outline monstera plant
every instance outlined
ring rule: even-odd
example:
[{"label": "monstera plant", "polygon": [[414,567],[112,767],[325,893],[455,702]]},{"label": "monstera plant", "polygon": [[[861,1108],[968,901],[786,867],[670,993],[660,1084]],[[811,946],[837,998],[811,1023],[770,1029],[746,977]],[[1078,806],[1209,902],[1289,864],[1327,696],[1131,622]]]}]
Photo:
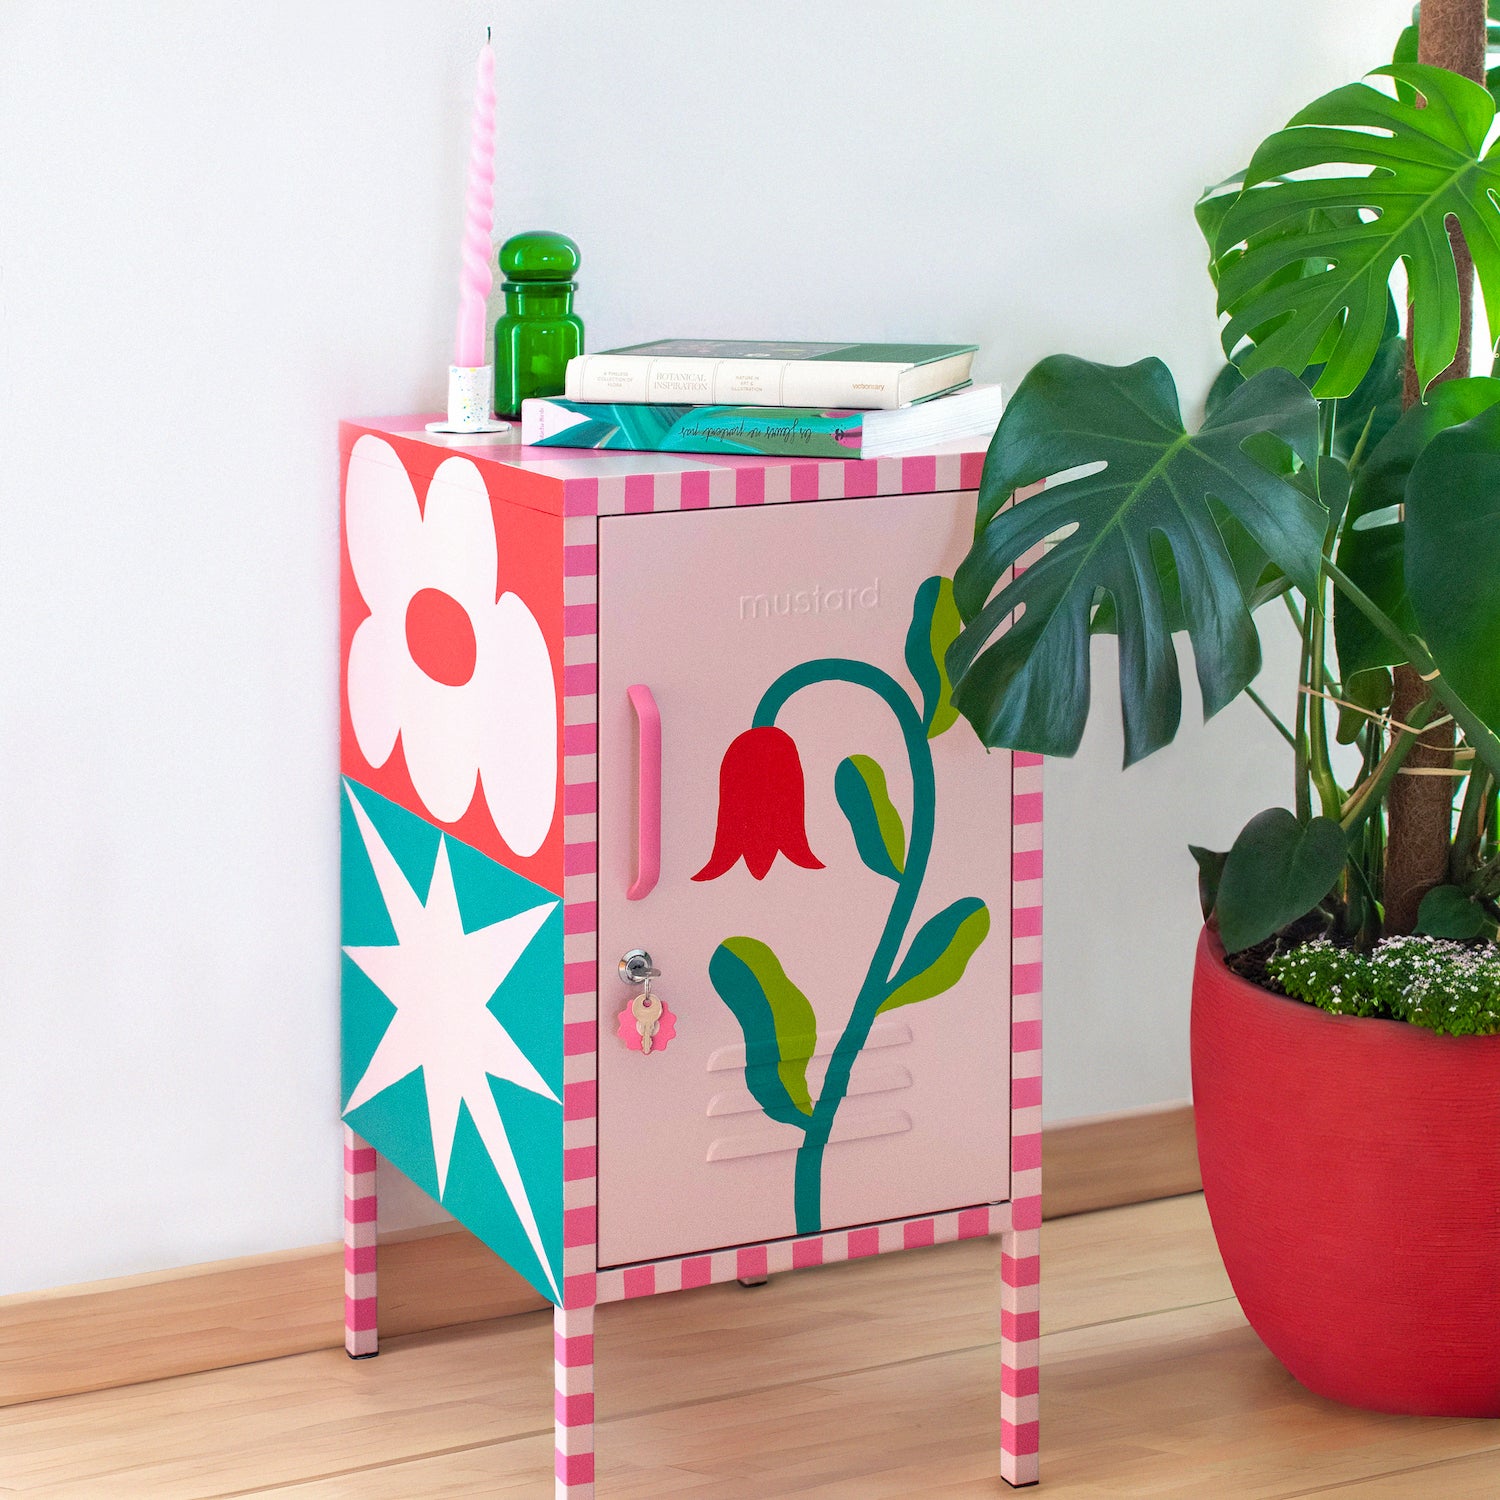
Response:
[{"label": "monstera plant", "polygon": [[[1205,921],[1193,984],[1193,1085],[1202,1180],[1221,1253],[1249,1322],[1295,1376],[1322,1394],[1379,1410],[1500,1416],[1500,1280],[1500,944],[1500,378],[1468,375],[1472,284],[1476,277],[1492,333],[1500,326],[1500,162],[1495,100],[1483,84],[1484,0],[1425,0],[1420,32],[1404,36],[1393,64],[1315,101],[1262,143],[1245,170],[1199,199],[1228,363],[1208,393],[1202,425],[1188,431],[1171,374],[1157,358],[1118,368],[1063,354],[1041,360],[1022,380],[986,455],[973,547],[953,580],[963,627],[946,657],[955,705],[988,744],[1057,756],[1076,752],[1089,714],[1091,637],[1117,638],[1126,766],[1169,744],[1179,727],[1182,691],[1176,638],[1187,634],[1206,716],[1246,694],[1287,747],[1288,805],[1258,812],[1225,852],[1195,849]],[[1263,611],[1287,611],[1300,641],[1295,712],[1284,721],[1257,691]],[[1429,19],[1436,33],[1474,41],[1468,76],[1432,64]]]},{"label": "monstera plant", "polygon": [[[1200,203],[1231,362],[1214,386],[1199,430],[1186,430],[1172,376],[1157,358],[1118,368],[1063,354],[1042,360],[1022,381],[988,450],[973,548],[954,580],[964,627],[948,658],[956,705],[988,744],[1064,756],[1077,750],[1090,707],[1090,636],[1116,635],[1127,766],[1173,740],[1182,697],[1175,634],[1188,634],[1206,716],[1247,693],[1292,750],[1292,807],[1259,813],[1225,855],[1196,850],[1205,902],[1230,953],[1247,949],[1316,914],[1299,930],[1369,947],[1387,932],[1385,802],[1427,725],[1451,720],[1462,737],[1438,771],[1462,796],[1447,869],[1419,905],[1422,930],[1453,939],[1494,936],[1500,891],[1494,795],[1500,772],[1500,379],[1434,380],[1453,362],[1463,315],[1448,222],[1463,229],[1492,319],[1500,312],[1500,149],[1491,144],[1496,104],[1485,88],[1446,70],[1403,62],[1317,100],[1259,147],[1246,171]],[[1288,725],[1251,686],[1262,666],[1257,610],[1288,609],[1302,640],[1297,713]],[[1401,413],[1403,350],[1390,284],[1397,263],[1405,266],[1413,329],[1409,348],[1421,399]],[[1392,668],[1410,666],[1426,686],[1426,697],[1399,722],[1391,718]],[[1335,768],[1335,742],[1354,746],[1353,775]]]}]

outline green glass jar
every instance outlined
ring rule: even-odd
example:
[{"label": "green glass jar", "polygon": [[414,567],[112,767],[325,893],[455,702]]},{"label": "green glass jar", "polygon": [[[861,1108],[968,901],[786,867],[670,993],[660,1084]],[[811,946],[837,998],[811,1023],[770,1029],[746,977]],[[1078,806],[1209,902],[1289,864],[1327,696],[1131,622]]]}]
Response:
[{"label": "green glass jar", "polygon": [[563,394],[567,361],[583,352],[584,326],[572,309],[574,277],[580,263],[579,247],[568,237],[557,232],[531,231],[509,237],[499,251],[499,265],[504,276],[505,314],[496,322],[494,348],[496,413],[516,416],[523,398]]}]

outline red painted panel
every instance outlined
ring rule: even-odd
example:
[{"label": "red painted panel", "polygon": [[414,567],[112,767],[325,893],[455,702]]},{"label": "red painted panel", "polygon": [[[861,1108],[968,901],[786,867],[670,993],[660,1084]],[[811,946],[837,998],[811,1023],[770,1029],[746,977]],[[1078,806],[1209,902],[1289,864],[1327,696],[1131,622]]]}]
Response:
[{"label": "red painted panel", "polygon": [[[430,821],[539,885],[561,894],[563,873],[561,784],[563,592],[562,518],[508,500],[518,482],[535,478],[434,445],[347,425],[341,431],[341,494],[345,497],[341,569],[341,767],[344,773]],[[350,660],[355,634],[374,612],[359,586],[350,549],[349,489],[351,454],[363,437],[357,474],[366,476],[383,463],[384,499],[372,511],[403,527],[376,562],[391,582],[381,610],[393,616],[390,630],[374,631],[393,671],[410,672],[421,691],[429,694],[387,711],[403,721],[388,752],[365,754],[351,711]],[[457,597],[446,575],[464,572],[457,524],[449,515],[444,545],[428,560],[429,493],[440,470],[445,495],[484,486],[494,538],[495,572],[481,599]],[[551,820],[545,824],[545,775],[524,799],[529,810],[518,823],[514,810],[517,794],[505,769],[513,763],[515,737],[542,711],[551,717]],[[552,686],[538,688],[540,666],[525,690],[512,690],[504,638],[476,643],[476,618],[488,619],[491,605],[509,630],[519,621],[535,654],[544,647]],[[466,732],[476,781],[467,807],[429,805],[417,787],[447,773]],[[415,776],[407,741],[424,726],[434,740]],[[415,509],[402,523],[403,472]],[[477,715],[465,715],[463,695],[476,694]],[[486,786],[486,765],[500,793]],[[357,546],[369,544],[356,522]],[[448,510],[461,511],[461,497]]]}]

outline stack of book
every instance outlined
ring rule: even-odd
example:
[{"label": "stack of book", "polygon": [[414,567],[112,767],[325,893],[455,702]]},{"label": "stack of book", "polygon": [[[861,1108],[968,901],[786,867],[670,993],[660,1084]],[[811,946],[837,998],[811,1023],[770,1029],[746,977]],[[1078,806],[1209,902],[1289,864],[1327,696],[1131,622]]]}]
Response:
[{"label": "stack of book", "polygon": [[827,458],[871,458],[926,451],[936,443],[990,433],[1001,418],[1002,396],[1000,385],[972,385],[968,377],[977,346],[796,343],[664,340],[571,359],[567,367],[565,397],[526,399],[522,405],[522,441],[533,446],[722,454],[761,454]]}]

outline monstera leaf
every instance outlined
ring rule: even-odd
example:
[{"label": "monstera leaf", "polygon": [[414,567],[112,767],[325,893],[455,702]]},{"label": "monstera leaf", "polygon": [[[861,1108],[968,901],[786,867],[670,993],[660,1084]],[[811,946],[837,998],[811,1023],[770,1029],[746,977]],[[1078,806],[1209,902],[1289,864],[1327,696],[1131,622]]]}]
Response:
[{"label": "monstera leaf", "polygon": [[709,961],[709,977],[716,990],[738,1020],[746,1041],[746,1084],[769,1118],[804,1128],[813,1108],[806,1076],[807,1063],[816,1049],[816,1018],[808,999],[788,977],[775,953],[765,943],[742,935],[722,941]]},{"label": "monstera leaf", "polygon": [[[1246,254],[1247,246],[1230,244],[1220,256],[1219,245],[1225,219],[1245,189],[1244,172],[1206,189],[1195,205],[1195,216],[1210,251],[1209,271],[1216,288],[1228,270]],[[1278,220],[1256,236],[1257,247],[1272,239],[1318,241],[1354,228],[1362,223],[1358,208],[1345,204],[1314,207]],[[1301,259],[1293,257],[1274,272],[1260,290],[1263,294],[1327,269],[1325,258]],[[1237,363],[1262,338],[1282,322],[1281,314],[1274,314],[1263,327],[1237,329],[1234,344],[1225,345]],[[1302,373],[1309,384],[1322,373],[1322,362],[1335,345],[1341,329],[1336,324],[1329,327]],[[1387,293],[1384,336],[1387,341],[1399,335],[1399,320],[1394,298]],[[1400,396],[1401,368],[1399,357],[1395,363],[1397,410]],[[1211,408],[1215,399],[1212,391],[1208,400]],[[1227,377],[1222,373],[1216,387]],[[1283,177],[1276,182],[1292,182]]]},{"label": "monstera leaf", "polygon": [[971,958],[988,935],[991,920],[986,906],[980,899],[971,897],[958,900],[927,921],[916,935],[892,982],[892,992],[880,1006],[877,1014],[927,999],[953,988],[961,979]]},{"label": "monstera leaf", "polygon": [[1475,417],[1435,437],[1416,462],[1407,486],[1405,568],[1407,590],[1420,632],[1447,682],[1490,729],[1500,734],[1500,405],[1492,405]]},{"label": "monstera leaf", "polygon": [[[1316,463],[1317,409],[1306,387],[1286,371],[1268,370],[1235,390],[1195,435],[1185,431],[1171,374],[1156,358],[1122,368],[1058,355],[1041,361],[1022,381],[992,440],[983,475],[975,544],[955,575],[955,598],[966,625],[947,658],[956,704],[986,744],[1058,755],[1073,754],[1080,741],[1089,708],[1089,632],[1095,605],[1108,598],[1115,614],[1127,765],[1169,742],[1179,726],[1181,689],[1163,583],[1164,564],[1170,558],[1208,715],[1230,702],[1252,679],[1261,664],[1257,636],[1218,517],[1231,516],[1268,560],[1306,592],[1314,589],[1327,518],[1321,506],[1261,459],[1270,433],[1307,463]],[[1044,556],[990,598],[1000,577],[1030,548],[1055,535],[1059,538]],[[1057,476],[1059,481],[1002,511],[1013,490]],[[1025,612],[999,635],[1013,610]]]},{"label": "monstera leaf", "polygon": [[1285,808],[1272,808],[1254,816],[1241,832],[1224,861],[1217,889],[1215,910],[1224,947],[1231,954],[1256,944],[1312,910],[1329,892],[1343,870],[1348,854],[1346,837],[1338,822],[1319,816],[1304,824]]},{"label": "monstera leaf", "polygon": [[[1379,349],[1386,324],[1390,276],[1397,259],[1404,260],[1415,314],[1414,362],[1423,390],[1454,358],[1461,320],[1458,280],[1445,227],[1447,215],[1455,215],[1471,252],[1493,326],[1500,309],[1500,208],[1492,195],[1500,190],[1500,147],[1483,150],[1497,107],[1485,88],[1447,70],[1403,62],[1376,70],[1423,94],[1427,107],[1359,83],[1333,91],[1307,107],[1259,147],[1245,175],[1246,189],[1224,215],[1218,231],[1219,311],[1230,316],[1221,336],[1227,353],[1249,337],[1255,344],[1239,361],[1248,375],[1277,365],[1299,373],[1319,359],[1327,361],[1314,389],[1318,396],[1345,397],[1359,385]],[[1338,218],[1357,210],[1360,222],[1311,223],[1302,233],[1280,233],[1286,222],[1317,211]],[[1288,180],[1288,174],[1341,166],[1371,168],[1367,174]],[[1322,266],[1287,282],[1280,280],[1288,265]]]},{"label": "monstera leaf", "polygon": [[835,773],[835,795],[851,826],[859,854],[867,867],[893,880],[899,880],[905,866],[906,841],[903,823],[890,798],[883,768],[869,756],[855,755],[841,761]]},{"label": "monstera leaf", "polygon": [[[1411,407],[1367,457],[1355,480],[1336,559],[1339,566],[1366,595],[1407,632],[1418,631],[1405,580],[1406,526],[1403,509],[1414,464],[1437,435],[1500,403],[1500,378],[1477,377],[1447,381],[1434,388],[1425,402]],[[1334,601],[1335,640],[1341,672],[1346,680],[1374,668],[1398,665],[1405,657],[1342,593]]]},{"label": "monstera leaf", "polygon": [[924,579],[914,598],[912,619],[905,643],[905,657],[908,668],[923,697],[923,721],[929,739],[934,739],[950,728],[959,716],[951,701],[951,687],[945,664],[946,654],[962,625],[954,600],[952,581],[940,574]]}]

